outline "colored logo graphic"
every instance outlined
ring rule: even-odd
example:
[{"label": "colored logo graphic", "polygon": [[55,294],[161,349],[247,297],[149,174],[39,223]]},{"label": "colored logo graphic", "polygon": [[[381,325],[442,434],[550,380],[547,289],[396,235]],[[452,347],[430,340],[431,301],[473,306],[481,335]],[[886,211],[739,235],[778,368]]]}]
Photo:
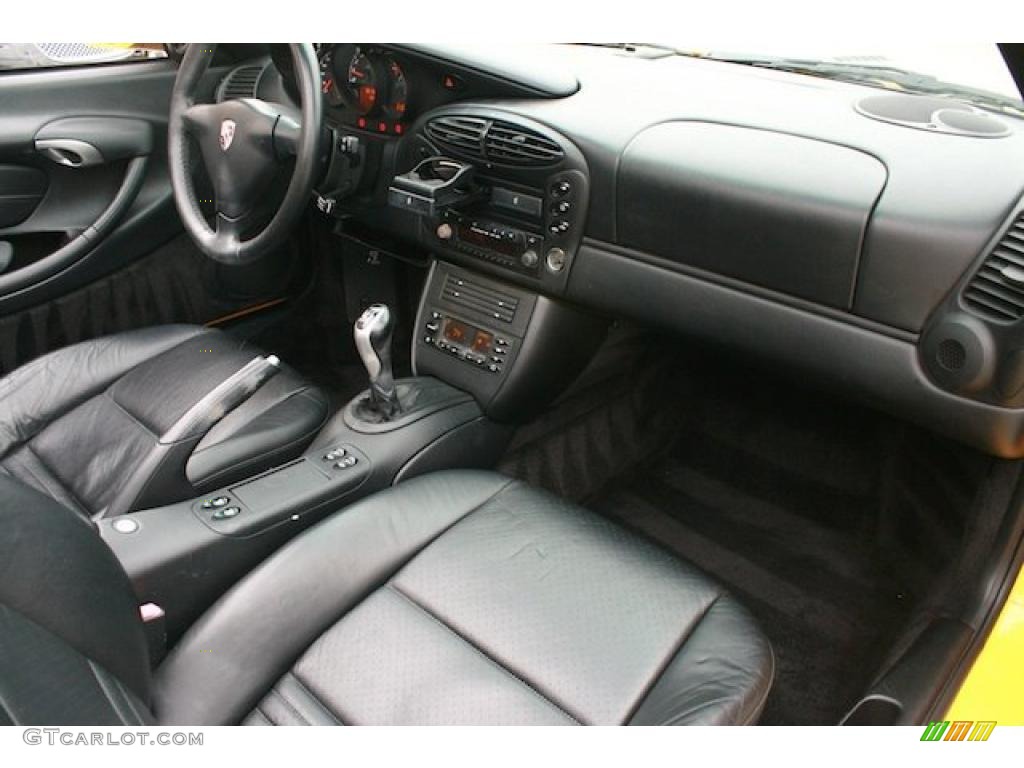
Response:
[{"label": "colored logo graphic", "polygon": [[926,728],[920,739],[922,741],[987,741],[996,725],[997,721],[942,721],[938,722],[932,721]]}]

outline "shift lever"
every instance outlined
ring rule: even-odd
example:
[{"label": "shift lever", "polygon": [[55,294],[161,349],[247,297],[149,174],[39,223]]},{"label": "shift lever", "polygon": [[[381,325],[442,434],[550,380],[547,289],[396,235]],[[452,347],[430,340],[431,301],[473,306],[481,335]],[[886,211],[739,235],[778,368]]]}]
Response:
[{"label": "shift lever", "polygon": [[394,324],[392,313],[385,304],[373,304],[365,310],[355,323],[354,336],[356,347],[369,376],[370,386],[370,408],[378,412],[385,421],[401,411],[394,380],[391,353],[391,347]]}]

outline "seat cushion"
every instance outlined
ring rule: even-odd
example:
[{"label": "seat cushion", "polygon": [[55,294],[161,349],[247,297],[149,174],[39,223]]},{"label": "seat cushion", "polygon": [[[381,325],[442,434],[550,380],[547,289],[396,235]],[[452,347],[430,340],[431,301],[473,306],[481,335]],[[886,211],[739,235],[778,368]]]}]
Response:
[{"label": "seat cushion", "polygon": [[324,724],[737,724],[755,721],[770,686],[773,668],[771,649],[747,611],[693,567],[599,516],[492,472],[442,472],[412,480],[339,513],[292,542],[229,592],[185,637],[158,672],[155,687],[156,717],[168,723]]},{"label": "seat cushion", "polygon": [[[133,472],[138,469],[160,435],[206,394],[261,352],[222,332],[195,326],[169,325],[128,332],[78,344],[45,355],[0,379],[0,470],[85,515],[103,514]],[[168,503],[256,472],[297,455],[317,432],[327,415],[327,399],[293,372],[284,369],[210,430],[183,467],[162,468],[175,476],[153,487],[176,489],[170,498],[139,498],[138,504]]]}]

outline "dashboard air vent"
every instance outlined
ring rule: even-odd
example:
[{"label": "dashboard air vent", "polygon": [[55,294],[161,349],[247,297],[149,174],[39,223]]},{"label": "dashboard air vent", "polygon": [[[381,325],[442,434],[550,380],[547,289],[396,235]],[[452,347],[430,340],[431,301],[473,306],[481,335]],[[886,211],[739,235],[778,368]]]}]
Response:
[{"label": "dashboard air vent", "polygon": [[488,126],[488,121],[481,118],[462,116],[446,116],[430,120],[426,127],[428,137],[443,147],[454,149],[477,156],[481,156],[483,138]]},{"label": "dashboard air vent", "polygon": [[446,278],[442,291],[442,298],[451,304],[505,323],[512,323],[518,306],[518,298],[475,281],[454,276],[450,274]]},{"label": "dashboard air vent", "polygon": [[1016,321],[1024,317],[1024,213],[1020,213],[965,289],[963,298],[966,305],[979,315],[994,321],[1006,323]]},{"label": "dashboard air vent", "polygon": [[487,132],[484,142],[485,152],[488,159],[498,162],[516,165],[545,165],[555,163],[561,160],[563,156],[562,148],[551,140],[533,131],[512,124],[495,121]]},{"label": "dashboard air vent", "polygon": [[554,141],[533,130],[508,122],[471,116],[451,115],[432,119],[427,124],[425,132],[430,139],[441,147],[477,158],[508,165],[531,166],[549,165],[559,162],[564,156],[562,148]]},{"label": "dashboard air vent", "polygon": [[250,65],[236,68],[229,73],[220,84],[216,97],[217,103],[232,99],[256,97],[260,80],[266,68],[264,65]]}]

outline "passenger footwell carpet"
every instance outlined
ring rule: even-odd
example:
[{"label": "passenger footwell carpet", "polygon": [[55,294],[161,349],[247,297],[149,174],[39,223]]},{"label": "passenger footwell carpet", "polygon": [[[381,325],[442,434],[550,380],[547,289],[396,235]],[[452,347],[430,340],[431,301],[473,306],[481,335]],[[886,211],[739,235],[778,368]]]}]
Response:
[{"label": "passenger footwell carpet", "polygon": [[[886,642],[903,618],[905,596],[867,544],[859,544],[852,536],[806,517],[780,502],[785,492],[776,494],[742,481],[743,470],[750,470],[750,459],[736,454],[732,463],[705,452],[705,462],[679,445],[673,452],[616,480],[588,501],[587,505],[656,540],[723,582],[756,616],[771,641],[776,655],[776,682],[761,721],[765,724],[835,724],[859,695],[878,665]],[[801,498],[829,490],[794,474],[791,489]]]},{"label": "passenger footwell carpet", "polygon": [[697,354],[687,346],[623,328],[613,333],[593,365],[547,412],[518,431],[498,469],[579,502],[646,535],[700,567],[731,590],[757,617],[776,651],[776,681],[761,722],[768,724],[836,724],[872,681],[891,644],[959,546],[966,516],[988,460],[896,420],[819,394],[756,368]]}]

